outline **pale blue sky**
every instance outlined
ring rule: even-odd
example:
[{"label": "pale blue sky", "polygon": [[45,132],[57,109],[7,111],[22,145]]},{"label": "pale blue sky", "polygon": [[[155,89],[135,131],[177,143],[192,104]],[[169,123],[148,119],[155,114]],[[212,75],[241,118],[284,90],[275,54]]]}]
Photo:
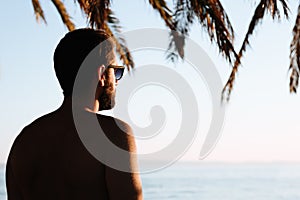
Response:
[{"label": "pale blue sky", "polygon": [[[251,40],[251,45],[242,61],[243,65],[239,72],[231,100],[227,107],[226,119],[223,130],[222,137],[214,151],[206,160],[211,161],[231,161],[235,162],[248,161],[300,161],[300,126],[298,122],[298,117],[300,113],[300,95],[289,95],[288,84],[289,46],[292,36],[291,32],[295,19],[298,1],[290,1],[291,14],[290,21],[284,20],[280,23],[273,23],[269,15],[258,28]],[[5,162],[12,142],[21,129],[36,118],[57,108],[62,101],[63,97],[54,74],[52,58],[55,47],[62,36],[67,32],[51,2],[41,1],[47,19],[48,25],[36,23],[32,8],[31,1],[24,1],[17,3],[10,1],[5,1],[0,8],[1,17],[0,24],[2,28],[0,40],[0,111],[0,162]],[[131,0],[129,4],[124,1],[116,0],[113,3],[113,8],[120,19],[125,31],[143,28],[164,28],[164,23],[145,1]],[[238,1],[222,0],[236,31],[236,45],[239,46],[245,33],[254,9],[252,1]],[[194,26],[191,36],[208,54],[214,62],[225,84],[230,71],[230,67],[219,54],[215,45],[211,45],[205,32],[198,26]],[[81,12],[70,0],[68,7],[77,27],[85,27],[85,20],[82,16]],[[200,150],[200,146],[203,141],[203,135],[200,135],[184,159],[196,159]],[[140,56],[136,65],[142,64],[143,60]],[[207,101],[203,101],[201,106],[205,109]],[[146,148],[145,152],[151,150]]]}]

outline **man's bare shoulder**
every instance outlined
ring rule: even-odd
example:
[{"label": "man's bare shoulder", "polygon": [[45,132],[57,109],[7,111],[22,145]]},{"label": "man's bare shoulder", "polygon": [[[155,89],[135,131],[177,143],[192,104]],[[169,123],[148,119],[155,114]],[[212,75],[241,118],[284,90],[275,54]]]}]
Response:
[{"label": "man's bare shoulder", "polygon": [[67,129],[68,124],[70,124],[66,118],[62,120],[63,117],[55,111],[50,113],[49,113],[39,117],[24,127],[21,131],[17,136],[14,142],[13,146],[17,146],[22,148],[22,149],[26,147],[31,148],[38,145],[42,145],[44,141],[46,143],[48,138],[54,138],[56,134],[58,137],[64,129]]},{"label": "man's bare shoulder", "polygon": [[44,130],[48,130],[49,126],[53,126],[54,121],[57,121],[55,116],[56,116],[55,112],[51,112],[51,113],[46,114],[37,118],[33,121],[26,125],[22,130],[17,137],[18,140],[18,138],[29,137],[33,137],[37,136],[42,133],[43,133]]},{"label": "man's bare shoulder", "polygon": [[24,137],[28,137],[34,134],[34,131],[32,130],[36,130],[38,126],[39,128],[44,120],[45,122],[45,117],[46,119],[49,114],[46,114],[46,115],[41,116],[35,119],[31,122],[24,126],[20,133],[18,135],[16,139],[16,140],[20,140],[19,139]]},{"label": "man's bare shoulder", "polygon": [[[36,119],[32,122],[24,127],[21,131],[17,136],[14,141],[11,149],[9,158],[10,162],[14,162],[14,166],[16,166],[22,163],[22,167],[25,162],[29,163],[32,162],[36,162],[35,159],[36,157],[39,153],[45,142],[43,141],[48,141],[46,136],[45,138],[45,133],[47,133],[47,127],[44,127],[44,123],[45,125],[48,118],[50,118],[54,114],[50,113]],[[26,158],[27,161],[23,160]]]},{"label": "man's bare shoulder", "polygon": [[114,117],[102,115],[97,115],[99,123],[99,124],[108,138],[115,144],[121,148],[125,150],[128,150],[132,152],[136,150],[135,143],[135,141],[132,129],[130,125],[122,120],[119,119]]},{"label": "man's bare shoulder", "polygon": [[124,121],[120,119],[110,116],[103,115],[97,114],[98,122],[99,120],[100,125],[107,125],[111,127],[112,128],[119,129],[120,132],[127,133],[132,133],[132,129],[130,125]]}]

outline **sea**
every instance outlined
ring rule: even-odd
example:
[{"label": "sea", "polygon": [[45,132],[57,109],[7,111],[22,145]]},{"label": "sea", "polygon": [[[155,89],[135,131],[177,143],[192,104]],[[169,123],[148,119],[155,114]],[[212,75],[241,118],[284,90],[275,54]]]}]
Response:
[{"label": "sea", "polygon": [[[144,198],[146,200],[235,200],[300,200],[300,164],[267,163],[265,164],[252,164],[246,163],[242,164],[204,163],[179,163],[159,171],[153,173],[141,175]],[[0,169],[0,200],[6,200],[5,179],[3,165]]]}]

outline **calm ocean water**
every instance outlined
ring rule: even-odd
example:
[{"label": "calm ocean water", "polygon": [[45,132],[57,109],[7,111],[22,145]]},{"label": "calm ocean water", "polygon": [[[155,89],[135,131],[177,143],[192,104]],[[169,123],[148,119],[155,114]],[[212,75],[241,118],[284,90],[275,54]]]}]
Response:
[{"label": "calm ocean water", "polygon": [[[197,200],[254,200],[296,200],[300,199],[300,164],[200,164],[193,164],[181,163],[155,173],[142,175],[143,188],[145,200],[165,200],[169,199],[180,200],[186,200],[190,199]],[[0,200],[5,200],[4,169],[0,168]]]}]

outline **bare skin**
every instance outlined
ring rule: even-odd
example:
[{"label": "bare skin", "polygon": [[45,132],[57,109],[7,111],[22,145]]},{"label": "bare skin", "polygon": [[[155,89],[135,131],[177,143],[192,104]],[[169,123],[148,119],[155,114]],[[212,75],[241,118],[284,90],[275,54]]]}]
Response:
[{"label": "bare skin", "polygon": [[[82,143],[78,135],[74,125],[72,113],[72,101],[70,97],[66,97],[61,107],[57,110],[38,119],[23,129],[15,141],[10,153],[7,165],[6,173],[8,200],[20,200],[25,199],[36,200],[47,199],[51,200],[84,199],[111,199],[142,200],[142,189],[139,174],[135,173],[127,173],[118,171],[103,164],[94,158],[86,149]],[[106,135],[112,142],[121,148],[129,152],[135,152],[136,150],[134,138],[130,126],[124,122],[110,117],[97,114],[98,120]],[[108,80],[100,72],[104,69],[100,67],[98,74],[100,85],[96,93],[95,98],[90,104],[81,108],[92,115],[96,115],[95,112],[99,110],[99,102],[97,99],[97,93],[101,94],[101,86],[107,81],[113,81],[115,87],[116,83],[114,76],[113,69],[108,69]],[[128,154],[128,162],[135,166],[136,160]],[[118,127],[121,123],[122,130]]]}]

